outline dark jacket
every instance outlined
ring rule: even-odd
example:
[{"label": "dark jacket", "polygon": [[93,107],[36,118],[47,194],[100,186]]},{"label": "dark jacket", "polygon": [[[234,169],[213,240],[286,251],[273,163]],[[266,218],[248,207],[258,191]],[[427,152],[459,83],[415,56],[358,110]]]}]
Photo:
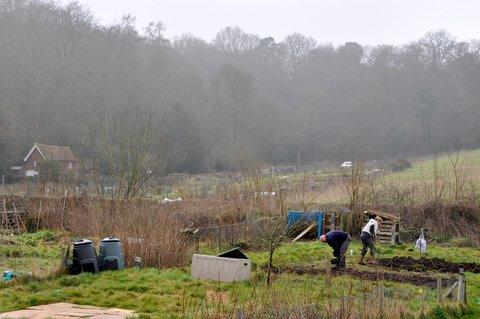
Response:
[{"label": "dark jacket", "polygon": [[328,245],[330,245],[333,249],[334,250],[333,255],[338,258],[340,257],[340,249],[342,245],[348,237],[350,235],[346,232],[337,230],[333,230],[325,234]]}]

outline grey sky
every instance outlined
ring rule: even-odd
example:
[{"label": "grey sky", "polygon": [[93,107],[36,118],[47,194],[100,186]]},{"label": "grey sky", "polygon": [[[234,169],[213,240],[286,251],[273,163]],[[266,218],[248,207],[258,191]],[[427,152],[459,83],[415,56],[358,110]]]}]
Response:
[{"label": "grey sky", "polygon": [[212,40],[218,31],[227,26],[238,26],[246,32],[256,34],[262,37],[272,36],[279,42],[286,36],[295,32],[315,38],[319,43],[330,43],[337,45],[350,41],[355,41],[362,45],[390,44],[395,45],[405,44],[419,39],[429,31],[444,29],[459,40],[480,39],[480,20],[478,16],[480,9],[480,1],[476,0],[295,0],[79,0],[92,10],[101,24],[110,24],[119,21],[122,15],[129,13],[136,17],[137,27],[140,31],[150,22],[161,21],[165,26],[165,36],[170,39],[185,33],[190,33],[207,41]]}]

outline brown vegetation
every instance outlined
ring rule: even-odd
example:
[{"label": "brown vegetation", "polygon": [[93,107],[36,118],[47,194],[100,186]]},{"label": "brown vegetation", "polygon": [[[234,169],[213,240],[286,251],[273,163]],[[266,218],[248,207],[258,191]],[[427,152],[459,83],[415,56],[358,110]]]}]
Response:
[{"label": "brown vegetation", "polygon": [[480,225],[480,207],[469,204],[460,204],[462,203],[449,204],[438,202],[432,202],[417,206],[403,209],[400,214],[404,228],[409,229],[417,229],[424,228],[428,229],[430,233],[447,238],[453,238],[457,237],[469,239],[474,243],[480,243],[480,234],[477,229]]},{"label": "brown vegetation", "polygon": [[[260,214],[262,209],[266,212],[267,208],[275,206],[274,202],[268,199],[259,199],[251,201],[238,201],[232,200],[228,197],[211,199],[182,201],[165,204],[160,202],[147,200],[109,200],[85,197],[66,197],[58,198],[9,196],[6,200],[27,211],[29,216],[28,225],[29,230],[47,229],[54,230],[67,230],[77,237],[87,237],[100,239],[109,236],[114,236],[120,238],[125,251],[127,265],[131,265],[136,256],[141,256],[143,265],[162,267],[184,265],[188,263],[189,253],[193,243],[201,236],[202,241],[214,241],[226,239],[231,243],[246,238],[246,231],[250,232],[256,229],[246,229],[245,223],[246,217]],[[254,206],[253,202],[263,202]]]},{"label": "brown vegetation", "polygon": [[[305,195],[298,197],[294,190],[284,194],[272,185],[270,192],[277,191],[276,196],[260,196],[263,186],[253,183],[240,191],[230,187],[217,196],[201,199],[189,199],[167,204],[150,200],[110,200],[88,197],[25,197],[15,196],[5,197],[7,203],[15,203],[15,207],[27,211],[29,217],[28,226],[31,230],[45,229],[70,231],[74,236],[98,239],[109,236],[119,237],[125,250],[127,265],[131,265],[136,256],[141,257],[144,265],[159,267],[166,267],[188,264],[191,251],[200,242],[209,242],[221,246],[248,243],[276,242],[287,234],[283,231],[271,233],[271,237],[266,236],[273,229],[283,229],[276,220],[286,219],[286,213],[291,209],[311,210],[314,202]],[[480,208],[472,204],[434,202],[421,205],[376,206],[381,210],[401,216],[401,226],[405,230],[417,231],[421,228],[427,228],[429,234],[441,238],[451,238],[460,237],[473,244],[480,242],[480,235],[476,230],[480,225]],[[317,209],[328,211],[330,206],[315,205]],[[293,201],[292,197],[297,197],[298,201]]]}]

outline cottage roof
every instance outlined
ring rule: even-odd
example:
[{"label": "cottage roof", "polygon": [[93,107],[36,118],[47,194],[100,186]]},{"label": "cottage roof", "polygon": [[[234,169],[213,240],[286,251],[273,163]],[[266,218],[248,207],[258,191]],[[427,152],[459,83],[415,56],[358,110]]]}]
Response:
[{"label": "cottage roof", "polygon": [[44,159],[53,159],[59,161],[66,161],[77,162],[77,159],[71,150],[69,146],[60,146],[35,143],[34,145],[27,155],[24,160],[26,162],[36,148],[38,150]]}]

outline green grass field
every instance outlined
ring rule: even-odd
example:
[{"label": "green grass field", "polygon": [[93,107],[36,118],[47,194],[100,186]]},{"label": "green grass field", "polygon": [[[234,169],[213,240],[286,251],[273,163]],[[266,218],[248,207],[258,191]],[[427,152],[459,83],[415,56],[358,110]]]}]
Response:
[{"label": "green grass field", "polygon": [[[191,279],[189,267],[166,269],[147,268],[105,272],[93,275],[86,273],[75,276],[67,275],[58,275],[56,271],[60,264],[60,252],[63,245],[59,243],[66,234],[44,231],[37,233],[14,237],[1,238],[4,244],[0,245],[0,267],[24,273],[15,280],[0,282],[0,313],[48,303],[62,302],[131,309],[146,318],[228,318],[239,312],[262,314],[265,309],[280,309],[286,317],[289,311],[308,312],[317,307],[333,319],[351,307],[360,311],[367,304],[364,313],[370,311],[368,305],[376,300],[373,295],[379,282],[355,279],[348,276],[328,277],[321,273],[331,255],[331,248],[317,241],[286,243],[275,251],[274,266],[297,266],[318,269],[318,275],[284,273],[274,276],[273,284],[267,288],[265,284],[265,267],[268,257],[266,252],[243,250],[252,262],[251,280],[246,282],[226,283]],[[436,318],[477,318],[480,314],[480,274],[467,273],[468,307],[463,308],[454,303],[444,303],[441,307],[437,305],[435,289],[393,282],[381,282],[385,288],[385,318],[398,318],[397,313],[403,313],[405,318],[414,318],[437,313]],[[476,248],[428,245],[429,258],[442,258],[454,262],[471,262],[480,263],[480,251]],[[420,257],[420,253],[414,249],[414,243],[399,245],[382,245],[378,247],[378,258],[390,258],[394,256]],[[372,266],[360,266],[356,264],[361,246],[357,240],[351,243],[352,256],[348,255],[347,266],[355,268],[374,271]],[[202,249],[202,253],[215,254],[220,252],[210,249]]]},{"label": "green grass field", "polygon": [[391,174],[390,176],[393,180],[402,181],[413,181],[419,178],[433,179],[435,172],[445,179],[451,179],[453,176],[453,170],[456,169],[465,177],[469,177],[471,178],[478,177],[480,173],[480,150],[471,150],[469,151],[453,152],[436,156],[432,156],[414,161],[411,168],[401,172]]}]

